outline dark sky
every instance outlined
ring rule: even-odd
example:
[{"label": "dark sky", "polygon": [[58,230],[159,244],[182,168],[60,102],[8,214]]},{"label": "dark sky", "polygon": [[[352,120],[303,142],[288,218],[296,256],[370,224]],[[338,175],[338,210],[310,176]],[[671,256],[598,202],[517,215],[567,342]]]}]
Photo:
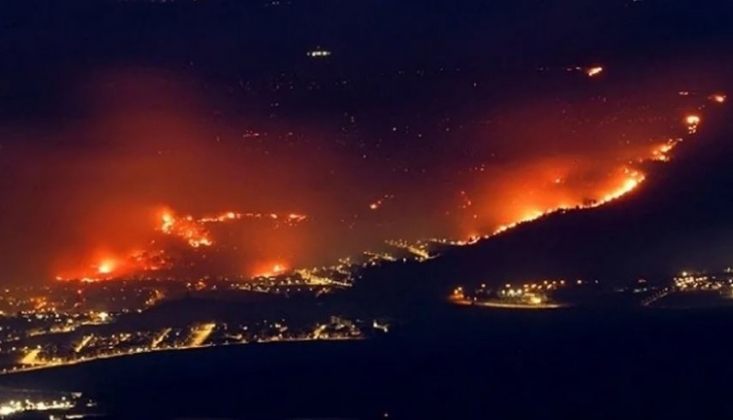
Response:
[{"label": "dark sky", "polygon": [[[0,9],[0,282],[41,282],[63,271],[91,267],[99,257],[124,255],[149,244],[157,224],[156,212],[161,206],[200,216],[224,211],[305,213],[309,222],[292,229],[256,222],[222,235],[239,252],[235,266],[245,275],[264,264],[311,265],[377,247],[387,238],[467,237],[548,209],[599,198],[622,185],[629,162],[648,158],[660,143],[686,134],[682,118],[707,103],[707,95],[727,90],[733,40],[724,1],[476,1],[294,0],[270,7],[267,1],[181,1],[162,4],[142,1],[31,1],[1,3]],[[319,47],[334,52],[327,60],[309,59],[305,53]],[[583,70],[596,64],[605,67],[601,77],[588,79]]]}]

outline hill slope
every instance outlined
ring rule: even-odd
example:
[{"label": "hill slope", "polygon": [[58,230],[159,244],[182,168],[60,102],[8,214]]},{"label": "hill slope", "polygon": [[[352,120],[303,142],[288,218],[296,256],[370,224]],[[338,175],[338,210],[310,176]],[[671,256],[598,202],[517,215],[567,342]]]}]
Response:
[{"label": "hill slope", "polygon": [[733,215],[729,212],[733,201],[733,171],[729,168],[733,158],[733,150],[729,143],[733,135],[733,123],[727,110],[708,115],[705,128],[700,134],[679,146],[672,163],[650,167],[648,180],[638,189],[619,200],[598,208],[560,212],[469,246],[450,249],[439,258],[425,263],[393,264],[366,272],[361,288],[368,293],[371,289],[384,298],[386,290],[393,290],[396,298],[409,293],[426,292],[444,293],[454,284],[470,282],[500,282],[542,277],[595,278],[611,281],[624,281],[643,276],[665,276],[687,268],[702,269],[720,269],[733,262],[733,257],[728,250],[733,249]]}]

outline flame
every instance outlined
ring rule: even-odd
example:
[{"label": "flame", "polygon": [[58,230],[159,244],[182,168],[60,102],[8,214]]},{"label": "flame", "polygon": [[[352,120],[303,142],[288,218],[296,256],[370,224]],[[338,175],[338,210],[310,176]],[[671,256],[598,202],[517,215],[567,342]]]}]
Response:
[{"label": "flame", "polygon": [[[598,200],[586,204],[574,206],[561,205],[546,211],[534,210],[527,211],[516,221],[498,226],[492,233],[483,237],[484,239],[492,237],[510,230],[524,224],[535,221],[548,215],[573,208],[587,209],[599,207],[613,201],[618,199],[634,190],[645,180],[645,176],[637,171],[624,168],[623,172],[625,173],[622,183],[609,192],[605,194]],[[473,233],[467,241],[458,244],[470,244],[476,242],[477,238]]]},{"label": "flame", "polygon": [[234,220],[245,219],[259,219],[284,220],[284,223],[292,225],[305,221],[307,216],[295,213],[291,213],[284,216],[274,213],[242,213],[230,211],[218,215],[203,217],[196,220],[199,224],[218,223],[222,223]]},{"label": "flame", "polygon": [[98,265],[97,270],[99,274],[109,274],[116,270],[117,264],[114,260],[109,259],[105,260],[104,260]]},{"label": "flame", "polygon": [[201,222],[194,220],[191,216],[181,217],[176,217],[171,211],[165,211],[161,214],[160,221],[161,221],[159,229],[165,234],[178,237],[186,241],[191,247],[196,248],[203,246],[212,246],[213,242],[210,235]]},{"label": "flame", "polygon": [[699,124],[700,124],[701,120],[700,116],[695,114],[691,114],[685,117],[685,122],[687,126],[689,135],[690,134],[694,134],[697,132]]},{"label": "flame", "polygon": [[[180,215],[167,207],[158,211],[156,230],[165,234],[179,239],[192,248],[212,247],[215,243],[212,235],[205,225],[209,224],[229,222],[245,218],[271,220],[278,226],[294,226],[307,220],[307,216],[299,213],[290,213],[283,215],[272,213],[244,213],[229,211],[215,215],[196,218],[191,215]],[[164,250],[151,247],[156,242],[152,241],[149,247],[140,248],[124,253],[97,252],[97,257],[101,254],[105,258],[97,258],[97,263],[86,265],[94,268],[93,273],[86,269],[67,272],[55,276],[57,280],[61,281],[73,279],[81,279],[86,282],[96,282],[105,276],[113,273],[117,275],[142,273],[169,268],[173,265],[173,261]],[[285,271],[287,266],[281,262],[261,271],[274,275],[278,275]]]},{"label": "flame", "polygon": [[254,271],[254,277],[275,277],[285,273],[288,269],[288,265],[283,262],[276,262],[274,263],[268,263],[262,265]]},{"label": "flame", "polygon": [[[619,199],[637,189],[646,180],[646,175],[639,170],[628,167],[622,167],[620,171],[623,175],[620,182],[609,191],[601,194],[598,199],[574,205],[563,203],[553,206],[549,210],[526,209],[512,222],[501,224],[491,233],[483,236],[484,239],[492,237],[512,229],[520,225],[537,220],[548,215],[573,208],[584,209],[595,208]],[[642,162],[650,160],[665,162],[670,161],[670,153],[683,139],[671,139],[653,148],[650,155],[639,160]],[[684,121],[688,129],[688,134],[695,134],[702,118],[696,114],[685,115]],[[460,245],[468,245],[474,243],[479,239],[472,233],[467,240],[453,242]],[[560,177],[552,177],[551,182],[556,185],[560,185],[564,180]],[[710,97],[717,102],[724,102],[724,97],[717,99]]]},{"label": "flame", "polygon": [[159,230],[166,234],[178,237],[184,240],[193,248],[208,247],[214,245],[214,240],[205,225],[215,223],[223,223],[235,220],[244,219],[268,219],[280,221],[284,224],[291,226],[306,220],[307,216],[296,213],[291,213],[281,217],[281,216],[275,213],[241,213],[232,211],[228,211],[217,215],[201,217],[197,219],[190,215],[182,217],[176,217],[174,213],[168,210],[166,210],[161,213]]},{"label": "flame", "polygon": [[681,140],[670,140],[660,145],[656,146],[653,150],[651,159],[657,161],[663,162],[667,162],[671,159],[669,155],[676,145]]}]

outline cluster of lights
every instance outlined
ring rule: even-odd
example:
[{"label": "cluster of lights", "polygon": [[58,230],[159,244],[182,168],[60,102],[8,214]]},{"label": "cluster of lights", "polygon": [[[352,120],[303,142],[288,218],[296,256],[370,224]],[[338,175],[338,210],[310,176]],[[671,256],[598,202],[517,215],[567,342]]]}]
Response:
[{"label": "cluster of lights", "polygon": [[[513,286],[510,282],[495,291],[487,289],[486,284],[481,284],[469,297],[462,286],[454,288],[448,299],[456,304],[465,305],[472,305],[509,308],[556,308],[564,305],[556,303],[552,303],[548,293],[571,284],[563,280],[545,280]],[[588,283],[583,280],[577,280],[574,284],[581,285]]]},{"label": "cluster of lights", "polygon": [[383,205],[386,200],[390,200],[394,197],[391,195],[386,195],[373,202],[369,205],[370,210],[378,210]]},{"label": "cluster of lights", "polygon": [[32,401],[27,399],[23,400],[11,400],[4,403],[0,404],[0,417],[4,417],[14,415],[25,412],[54,410],[55,411],[68,410],[74,407],[74,403],[72,401],[65,399],[50,401]]},{"label": "cluster of lights", "polygon": [[714,94],[710,96],[710,100],[711,100],[716,103],[721,104],[725,103],[727,98],[726,95],[722,94]]},{"label": "cluster of lights", "polygon": [[405,249],[416,257],[420,261],[425,261],[434,257],[428,252],[426,245],[421,243],[415,244],[406,241],[400,240],[389,240],[385,242],[391,246],[398,248]]},{"label": "cluster of lights", "polygon": [[676,289],[680,291],[695,290],[719,290],[726,286],[733,286],[732,280],[728,272],[722,278],[716,276],[700,273],[682,272],[672,280]]},{"label": "cluster of lights", "polygon": [[701,120],[701,119],[698,115],[692,114],[685,117],[685,122],[687,126],[689,134],[693,134],[697,133],[699,124],[700,124]]},{"label": "cluster of lights", "polygon": [[[156,331],[142,331],[131,333],[120,333],[109,335],[86,335],[73,345],[73,356],[55,356],[41,357],[41,347],[32,349],[12,368],[0,372],[0,374],[50,367],[69,365],[96,360],[156,351],[188,349],[219,345],[211,340],[212,334],[221,334],[227,330],[227,324],[211,322],[192,326],[186,330],[169,327]],[[263,322],[278,331],[263,331],[250,338],[230,336],[236,340],[228,344],[246,344],[252,342],[291,341],[303,341],[323,339],[334,339],[338,340],[363,338],[363,332],[350,321],[333,315],[330,322],[316,324],[315,328],[297,331],[280,322],[269,325],[267,319]],[[34,403],[13,401],[1,405],[0,417],[27,410],[41,410],[60,409],[64,407],[57,403]],[[374,328],[387,332],[389,325],[380,321]],[[139,343],[141,339],[148,340],[146,344]],[[241,330],[248,331],[246,325]],[[282,336],[288,330],[288,336]]]},{"label": "cluster of lights", "polygon": [[331,52],[327,50],[314,50],[307,53],[308,56],[314,58],[321,58],[331,56]]},{"label": "cluster of lights", "polygon": [[600,74],[604,71],[604,68],[600,66],[596,66],[586,69],[585,71],[588,77],[594,77]]}]

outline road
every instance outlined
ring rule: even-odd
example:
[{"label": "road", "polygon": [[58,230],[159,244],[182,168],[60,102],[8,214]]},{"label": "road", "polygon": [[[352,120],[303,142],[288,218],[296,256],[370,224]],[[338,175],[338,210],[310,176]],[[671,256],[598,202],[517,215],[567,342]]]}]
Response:
[{"label": "road", "polygon": [[150,344],[151,349],[156,349],[170,332],[172,331],[172,328],[166,328],[157,336],[152,340],[151,345]]},{"label": "road", "polygon": [[216,326],[216,323],[208,323],[201,326],[193,331],[193,337],[189,347],[197,347],[202,345],[209,337],[213,331]]},{"label": "road", "polygon": [[567,305],[552,303],[526,304],[505,302],[487,301],[475,301],[464,299],[450,298],[451,302],[458,305],[489,307],[507,309],[531,309],[535,310],[540,309],[554,309],[566,307]]},{"label": "road", "polygon": [[665,297],[674,291],[674,288],[665,287],[665,288],[648,297],[641,302],[642,306],[648,307],[655,302]]},{"label": "road", "polygon": [[[130,356],[137,354],[161,352],[183,351],[192,350],[203,346],[198,347],[191,345],[187,346],[158,348],[156,349],[149,348],[142,350],[130,350],[116,353],[102,354],[92,357],[81,358],[73,360],[45,362],[28,365],[10,370],[0,371],[0,376],[2,376],[58,367],[75,365],[95,361]],[[269,344],[300,342],[320,341],[325,342],[331,341],[335,342],[342,341],[351,341],[364,340],[364,337],[357,337],[347,336],[345,337],[331,337],[315,339],[310,337],[304,338],[287,338],[275,340],[258,340],[259,343],[271,343]],[[246,345],[251,343],[239,343],[219,344],[213,347],[235,346]],[[23,358],[29,358],[30,353]],[[39,357],[37,353],[33,358]]]},{"label": "road", "polygon": [[34,349],[29,352],[21,359],[19,363],[22,365],[29,365],[34,366],[43,365],[44,363],[37,360],[39,355],[41,351],[40,349]]}]

